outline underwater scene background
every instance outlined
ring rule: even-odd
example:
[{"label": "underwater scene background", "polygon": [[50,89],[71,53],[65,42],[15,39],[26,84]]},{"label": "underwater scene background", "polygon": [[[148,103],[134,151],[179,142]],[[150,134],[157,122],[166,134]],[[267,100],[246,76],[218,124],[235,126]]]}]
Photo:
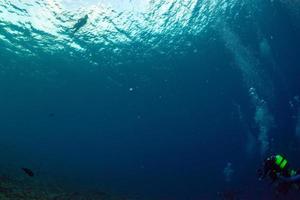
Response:
[{"label": "underwater scene background", "polygon": [[[299,155],[300,151],[300,0],[290,0],[251,1],[245,0],[130,0],[126,1],[110,0],[89,1],[61,0],[0,0],[0,169],[2,181],[8,178],[18,180],[20,186],[32,185],[31,189],[57,187],[75,191],[88,191],[95,190],[129,199],[181,200],[222,199],[219,194],[225,191],[236,191],[240,199],[273,199],[272,189],[269,184],[258,181],[256,173],[265,157],[274,153],[283,153],[294,167],[300,167]],[[21,170],[22,166],[34,170],[35,177],[27,177]],[[286,199],[297,199],[298,194],[290,194]],[[90,199],[113,199],[107,196]]]}]

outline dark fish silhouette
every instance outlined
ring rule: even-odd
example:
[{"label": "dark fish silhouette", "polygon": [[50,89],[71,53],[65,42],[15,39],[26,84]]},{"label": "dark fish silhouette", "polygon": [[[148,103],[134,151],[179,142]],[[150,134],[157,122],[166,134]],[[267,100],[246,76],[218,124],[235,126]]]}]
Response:
[{"label": "dark fish silhouette", "polygon": [[54,117],[56,115],[53,113],[49,113],[48,116],[50,117]]},{"label": "dark fish silhouette", "polygon": [[79,19],[77,23],[74,25],[73,30],[73,34],[74,34],[87,23],[88,17],[88,15],[85,15],[83,18]]},{"label": "dark fish silhouette", "polygon": [[34,175],[33,171],[30,169],[26,168],[22,168],[22,169],[28,176],[33,177]]}]

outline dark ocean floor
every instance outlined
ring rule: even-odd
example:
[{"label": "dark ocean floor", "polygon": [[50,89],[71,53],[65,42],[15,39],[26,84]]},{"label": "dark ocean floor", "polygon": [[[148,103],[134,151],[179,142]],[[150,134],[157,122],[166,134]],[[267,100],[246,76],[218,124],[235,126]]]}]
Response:
[{"label": "dark ocean floor", "polygon": [[73,191],[62,186],[52,185],[46,185],[38,181],[33,182],[23,178],[12,178],[1,174],[0,179],[0,199],[3,200],[132,200],[136,198],[122,197],[106,193],[102,191],[85,191],[83,192]]}]

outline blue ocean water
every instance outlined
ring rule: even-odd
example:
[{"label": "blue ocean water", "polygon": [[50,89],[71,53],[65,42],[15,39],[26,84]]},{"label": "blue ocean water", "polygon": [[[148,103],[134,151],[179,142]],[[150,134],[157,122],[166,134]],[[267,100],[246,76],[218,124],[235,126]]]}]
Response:
[{"label": "blue ocean water", "polygon": [[[247,1],[243,0],[134,0],[130,1],[2,0],[0,4],[0,139],[1,173],[17,177],[23,177],[19,169],[25,166],[34,170],[37,175],[32,181],[37,181],[42,185],[63,185],[77,190],[96,189],[134,199],[180,200],[221,199],[218,193],[230,190],[237,191],[241,199],[272,199],[271,187],[266,183],[257,181],[256,171],[265,157],[273,153],[284,153],[295,167],[300,165],[299,157],[300,127],[300,2],[296,0]],[[87,21],[79,25],[86,14]]]}]

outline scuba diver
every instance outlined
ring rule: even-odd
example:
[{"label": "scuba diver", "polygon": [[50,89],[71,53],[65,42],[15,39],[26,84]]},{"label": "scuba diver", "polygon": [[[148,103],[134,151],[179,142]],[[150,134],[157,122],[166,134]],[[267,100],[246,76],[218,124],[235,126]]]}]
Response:
[{"label": "scuba diver", "polygon": [[272,183],[275,187],[275,191],[277,195],[282,194],[286,194],[288,193],[290,189],[300,190],[300,169],[295,170],[291,168],[290,167],[288,162],[286,158],[281,155],[273,155],[267,158],[266,158],[261,169],[258,170],[258,175],[260,180],[267,178],[271,180],[271,185]]},{"label": "scuba diver", "polygon": [[79,19],[75,25],[74,25],[72,29],[74,30],[73,33],[74,34],[87,23],[88,19],[88,15],[86,14],[83,18]]}]

